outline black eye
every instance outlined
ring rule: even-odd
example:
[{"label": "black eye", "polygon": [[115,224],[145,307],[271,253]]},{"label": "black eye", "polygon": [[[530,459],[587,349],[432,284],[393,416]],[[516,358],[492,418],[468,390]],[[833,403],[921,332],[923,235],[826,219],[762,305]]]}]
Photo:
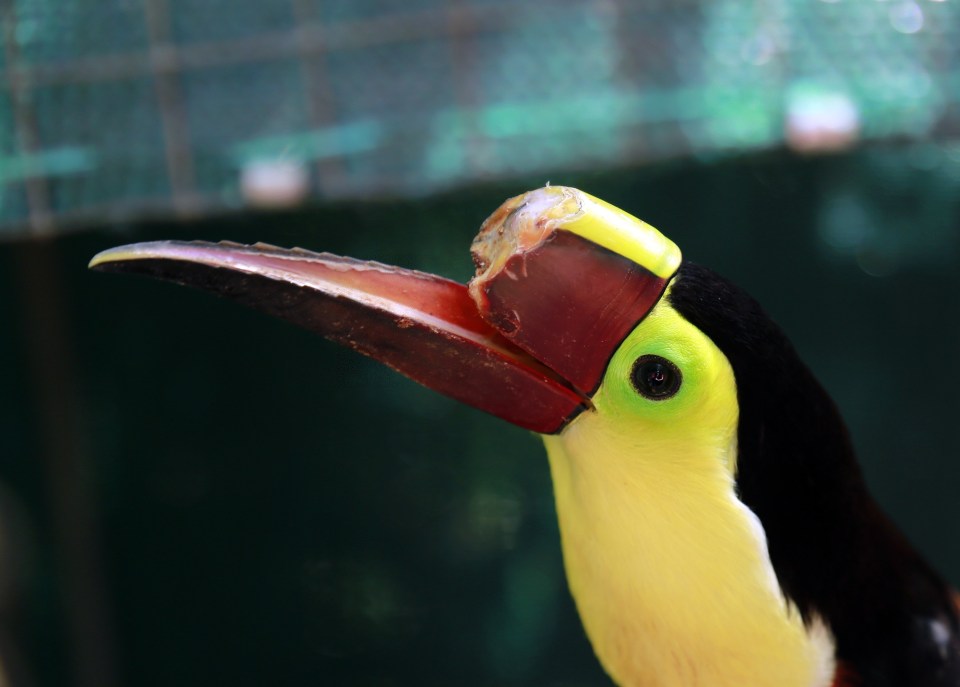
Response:
[{"label": "black eye", "polygon": [[664,400],[673,396],[679,391],[682,381],[682,376],[679,369],[671,362],[661,357],[652,355],[645,355],[635,361],[631,374],[631,381],[638,393],[651,400]]}]

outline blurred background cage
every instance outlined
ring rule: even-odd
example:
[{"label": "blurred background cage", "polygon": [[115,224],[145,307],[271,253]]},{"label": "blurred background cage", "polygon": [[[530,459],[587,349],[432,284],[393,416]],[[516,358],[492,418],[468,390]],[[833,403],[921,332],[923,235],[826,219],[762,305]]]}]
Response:
[{"label": "blurred background cage", "polygon": [[445,400],[350,353],[193,292],[85,271],[92,254],[119,243],[164,239],[223,239],[305,246],[469,279],[468,243],[484,218],[507,197],[548,182],[579,186],[657,225],[692,258],[712,266],[760,297],[838,402],[848,421],[871,487],[897,522],[953,583],[960,582],[960,549],[956,545],[960,355],[960,4],[955,0],[560,0],[553,2],[482,0],[0,0],[0,638],[0,685],[121,685],[604,685],[565,586],[547,470],[536,442],[526,433]]},{"label": "blurred background cage", "polygon": [[0,144],[0,228],[6,234],[149,216],[191,216],[262,202],[424,194],[481,180],[770,148],[786,142],[797,149],[843,148],[855,141],[956,136],[960,123],[960,10],[955,2],[924,0],[810,2],[806,0],[634,2],[615,0],[506,3],[487,0],[350,2],[346,0],[285,0],[267,3],[170,0],[4,0]]}]

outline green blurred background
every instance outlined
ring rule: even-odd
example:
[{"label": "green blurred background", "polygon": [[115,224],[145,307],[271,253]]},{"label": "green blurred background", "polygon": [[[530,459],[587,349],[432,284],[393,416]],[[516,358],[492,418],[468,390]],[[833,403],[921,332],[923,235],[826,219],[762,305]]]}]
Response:
[{"label": "green blurred background", "polygon": [[130,241],[202,238],[298,245],[470,278],[469,242],[482,220],[507,197],[549,182],[578,186],[653,223],[677,242],[688,257],[716,268],[760,297],[840,404],[849,423],[873,492],[946,577],[960,584],[958,517],[960,382],[960,9],[954,0],[821,0],[503,3],[499,1],[0,0],[0,641],[1,682],[13,685],[605,685],[566,591],[546,463],[536,437],[440,397],[350,352],[207,295],[135,278],[87,273],[85,264],[96,251]]}]

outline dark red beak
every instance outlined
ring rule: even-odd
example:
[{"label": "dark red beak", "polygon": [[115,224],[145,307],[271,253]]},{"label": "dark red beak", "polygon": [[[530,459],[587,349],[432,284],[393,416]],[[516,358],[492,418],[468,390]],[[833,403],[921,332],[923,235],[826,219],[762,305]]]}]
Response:
[{"label": "dark red beak", "polygon": [[[487,221],[473,250],[480,272],[469,287],[430,274],[327,254],[269,246],[195,242],[152,242],[119,247],[99,253],[89,265],[100,271],[139,273],[208,290],[306,328],[378,360],[423,385],[527,429],[546,434],[558,432],[579,413],[591,407],[589,396],[599,386],[606,363],[618,344],[659,299],[668,280],[633,261],[557,224],[557,199],[570,200],[569,192],[594,200],[572,189],[553,186],[510,200]],[[526,223],[550,220],[558,226],[540,228],[540,236],[530,244]]]}]

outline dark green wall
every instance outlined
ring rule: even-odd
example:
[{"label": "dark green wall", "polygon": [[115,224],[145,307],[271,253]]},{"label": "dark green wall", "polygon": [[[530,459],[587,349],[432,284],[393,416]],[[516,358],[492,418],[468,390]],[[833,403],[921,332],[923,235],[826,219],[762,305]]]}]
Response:
[{"label": "dark green wall", "polygon": [[[503,199],[547,180],[522,179],[510,184],[460,191],[418,201],[321,207],[291,215],[247,215],[194,224],[153,224],[72,235],[50,244],[0,244],[0,519],[0,647],[41,685],[107,682],[142,685],[605,685],[566,592],[545,458],[535,437],[441,398],[376,365],[308,334],[204,294],[146,280],[86,272],[85,263],[96,251],[124,242],[169,238],[260,240],[376,259],[466,279],[471,270],[467,247],[479,224]],[[952,581],[960,582],[958,523],[960,349],[957,173],[940,149],[933,165],[915,149],[890,149],[812,160],[776,153],[758,158],[681,164],[592,175],[553,175],[549,181],[579,186],[650,221],[681,245],[687,257],[709,265],[750,289],[784,327],[845,412],[874,492],[910,537]]]}]

